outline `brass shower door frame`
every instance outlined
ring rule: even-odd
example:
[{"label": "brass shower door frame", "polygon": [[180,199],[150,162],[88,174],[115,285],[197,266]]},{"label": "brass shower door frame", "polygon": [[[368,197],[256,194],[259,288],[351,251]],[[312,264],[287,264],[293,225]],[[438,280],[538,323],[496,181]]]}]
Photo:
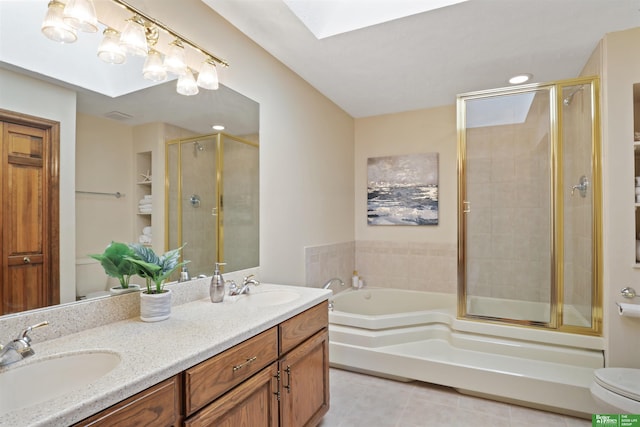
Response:
[{"label": "brass shower door frame", "polygon": [[[177,204],[177,233],[178,247],[183,244],[183,211],[182,207],[183,193],[182,170],[182,144],[194,143],[206,139],[214,139],[216,147],[216,153],[219,152],[219,134],[217,133],[199,135],[187,138],[179,138],[167,141],[165,144],[165,222],[165,251],[169,249],[169,240],[170,236],[169,225],[169,199],[170,183],[169,170],[170,164],[169,153],[169,149],[173,144],[178,146],[177,154],[177,187],[177,198],[179,202]],[[219,211],[220,200],[219,187],[220,186],[216,185],[216,191],[217,195],[216,202],[216,211]],[[216,243],[216,262],[218,262],[218,252],[219,240]],[[218,175],[219,160],[220,159],[216,158],[216,172]],[[219,229],[220,225],[218,217],[216,215],[216,229]]]},{"label": "brass shower door frame", "polygon": [[[600,85],[598,76],[578,78],[544,83],[523,85],[461,94],[457,96],[458,174],[458,291],[457,314],[460,319],[488,322],[554,330],[571,333],[598,336],[602,334],[602,285],[603,281],[602,238],[602,194],[600,104]],[[549,90],[550,133],[549,168],[551,172],[550,216],[551,220],[551,235],[550,260],[552,268],[550,303],[550,322],[511,319],[470,314],[467,311],[466,266],[466,233],[467,221],[465,213],[468,207],[466,181],[467,176],[466,139],[466,101],[491,97],[526,93],[541,90]],[[591,168],[592,184],[590,188],[592,192],[592,242],[591,254],[592,258],[591,275],[591,327],[563,324],[564,290],[564,201],[562,196],[565,183],[562,175],[563,147],[562,116],[562,88],[590,84],[591,116]]]}]

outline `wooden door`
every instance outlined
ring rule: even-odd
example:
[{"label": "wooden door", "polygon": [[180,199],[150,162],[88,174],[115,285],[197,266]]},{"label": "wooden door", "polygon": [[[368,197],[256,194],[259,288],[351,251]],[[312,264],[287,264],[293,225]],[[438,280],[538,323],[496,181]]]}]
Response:
[{"label": "wooden door", "polygon": [[2,158],[0,164],[0,201],[2,208],[0,212],[0,223],[2,272],[0,276],[0,315],[37,308],[59,303],[58,230],[58,149],[57,138],[52,138],[52,123],[23,116],[3,115],[0,111],[0,119],[6,119],[1,124],[1,134]]},{"label": "wooden door", "polygon": [[329,371],[328,348],[328,332],[325,328],[290,352],[280,360],[280,406],[280,427],[309,427],[316,426],[329,409]]}]

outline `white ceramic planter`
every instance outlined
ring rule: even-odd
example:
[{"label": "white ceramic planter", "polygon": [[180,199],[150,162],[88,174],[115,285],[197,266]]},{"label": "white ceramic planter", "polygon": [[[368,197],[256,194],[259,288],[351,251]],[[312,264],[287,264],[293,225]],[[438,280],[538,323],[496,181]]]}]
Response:
[{"label": "white ceramic planter", "polygon": [[140,317],[142,321],[149,322],[155,322],[165,320],[170,317],[171,311],[171,299],[172,295],[171,290],[165,289],[164,293],[156,294],[149,294],[144,290],[140,295],[140,310],[141,312]]}]

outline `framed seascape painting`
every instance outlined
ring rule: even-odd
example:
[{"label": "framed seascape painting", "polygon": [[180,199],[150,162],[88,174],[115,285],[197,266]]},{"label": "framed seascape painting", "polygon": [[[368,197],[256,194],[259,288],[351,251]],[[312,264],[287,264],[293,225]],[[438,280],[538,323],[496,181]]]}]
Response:
[{"label": "framed seascape painting", "polygon": [[368,225],[438,225],[438,153],[419,154],[368,158],[367,163],[368,185],[367,219]]}]

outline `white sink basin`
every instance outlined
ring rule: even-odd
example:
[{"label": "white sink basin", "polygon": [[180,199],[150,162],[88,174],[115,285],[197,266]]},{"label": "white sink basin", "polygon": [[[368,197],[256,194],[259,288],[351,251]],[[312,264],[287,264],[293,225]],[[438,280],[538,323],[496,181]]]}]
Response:
[{"label": "white sink basin", "polygon": [[102,351],[88,352],[61,354],[29,364],[26,358],[23,366],[19,365],[24,362],[19,362],[6,371],[0,372],[0,415],[36,404],[70,392],[85,386],[105,375],[116,367],[120,362],[120,357],[117,353]]},{"label": "white sink basin", "polygon": [[272,290],[274,291],[252,292],[246,295],[242,296],[242,301],[255,306],[270,306],[284,304],[298,299],[301,295],[297,292],[288,290]]}]

